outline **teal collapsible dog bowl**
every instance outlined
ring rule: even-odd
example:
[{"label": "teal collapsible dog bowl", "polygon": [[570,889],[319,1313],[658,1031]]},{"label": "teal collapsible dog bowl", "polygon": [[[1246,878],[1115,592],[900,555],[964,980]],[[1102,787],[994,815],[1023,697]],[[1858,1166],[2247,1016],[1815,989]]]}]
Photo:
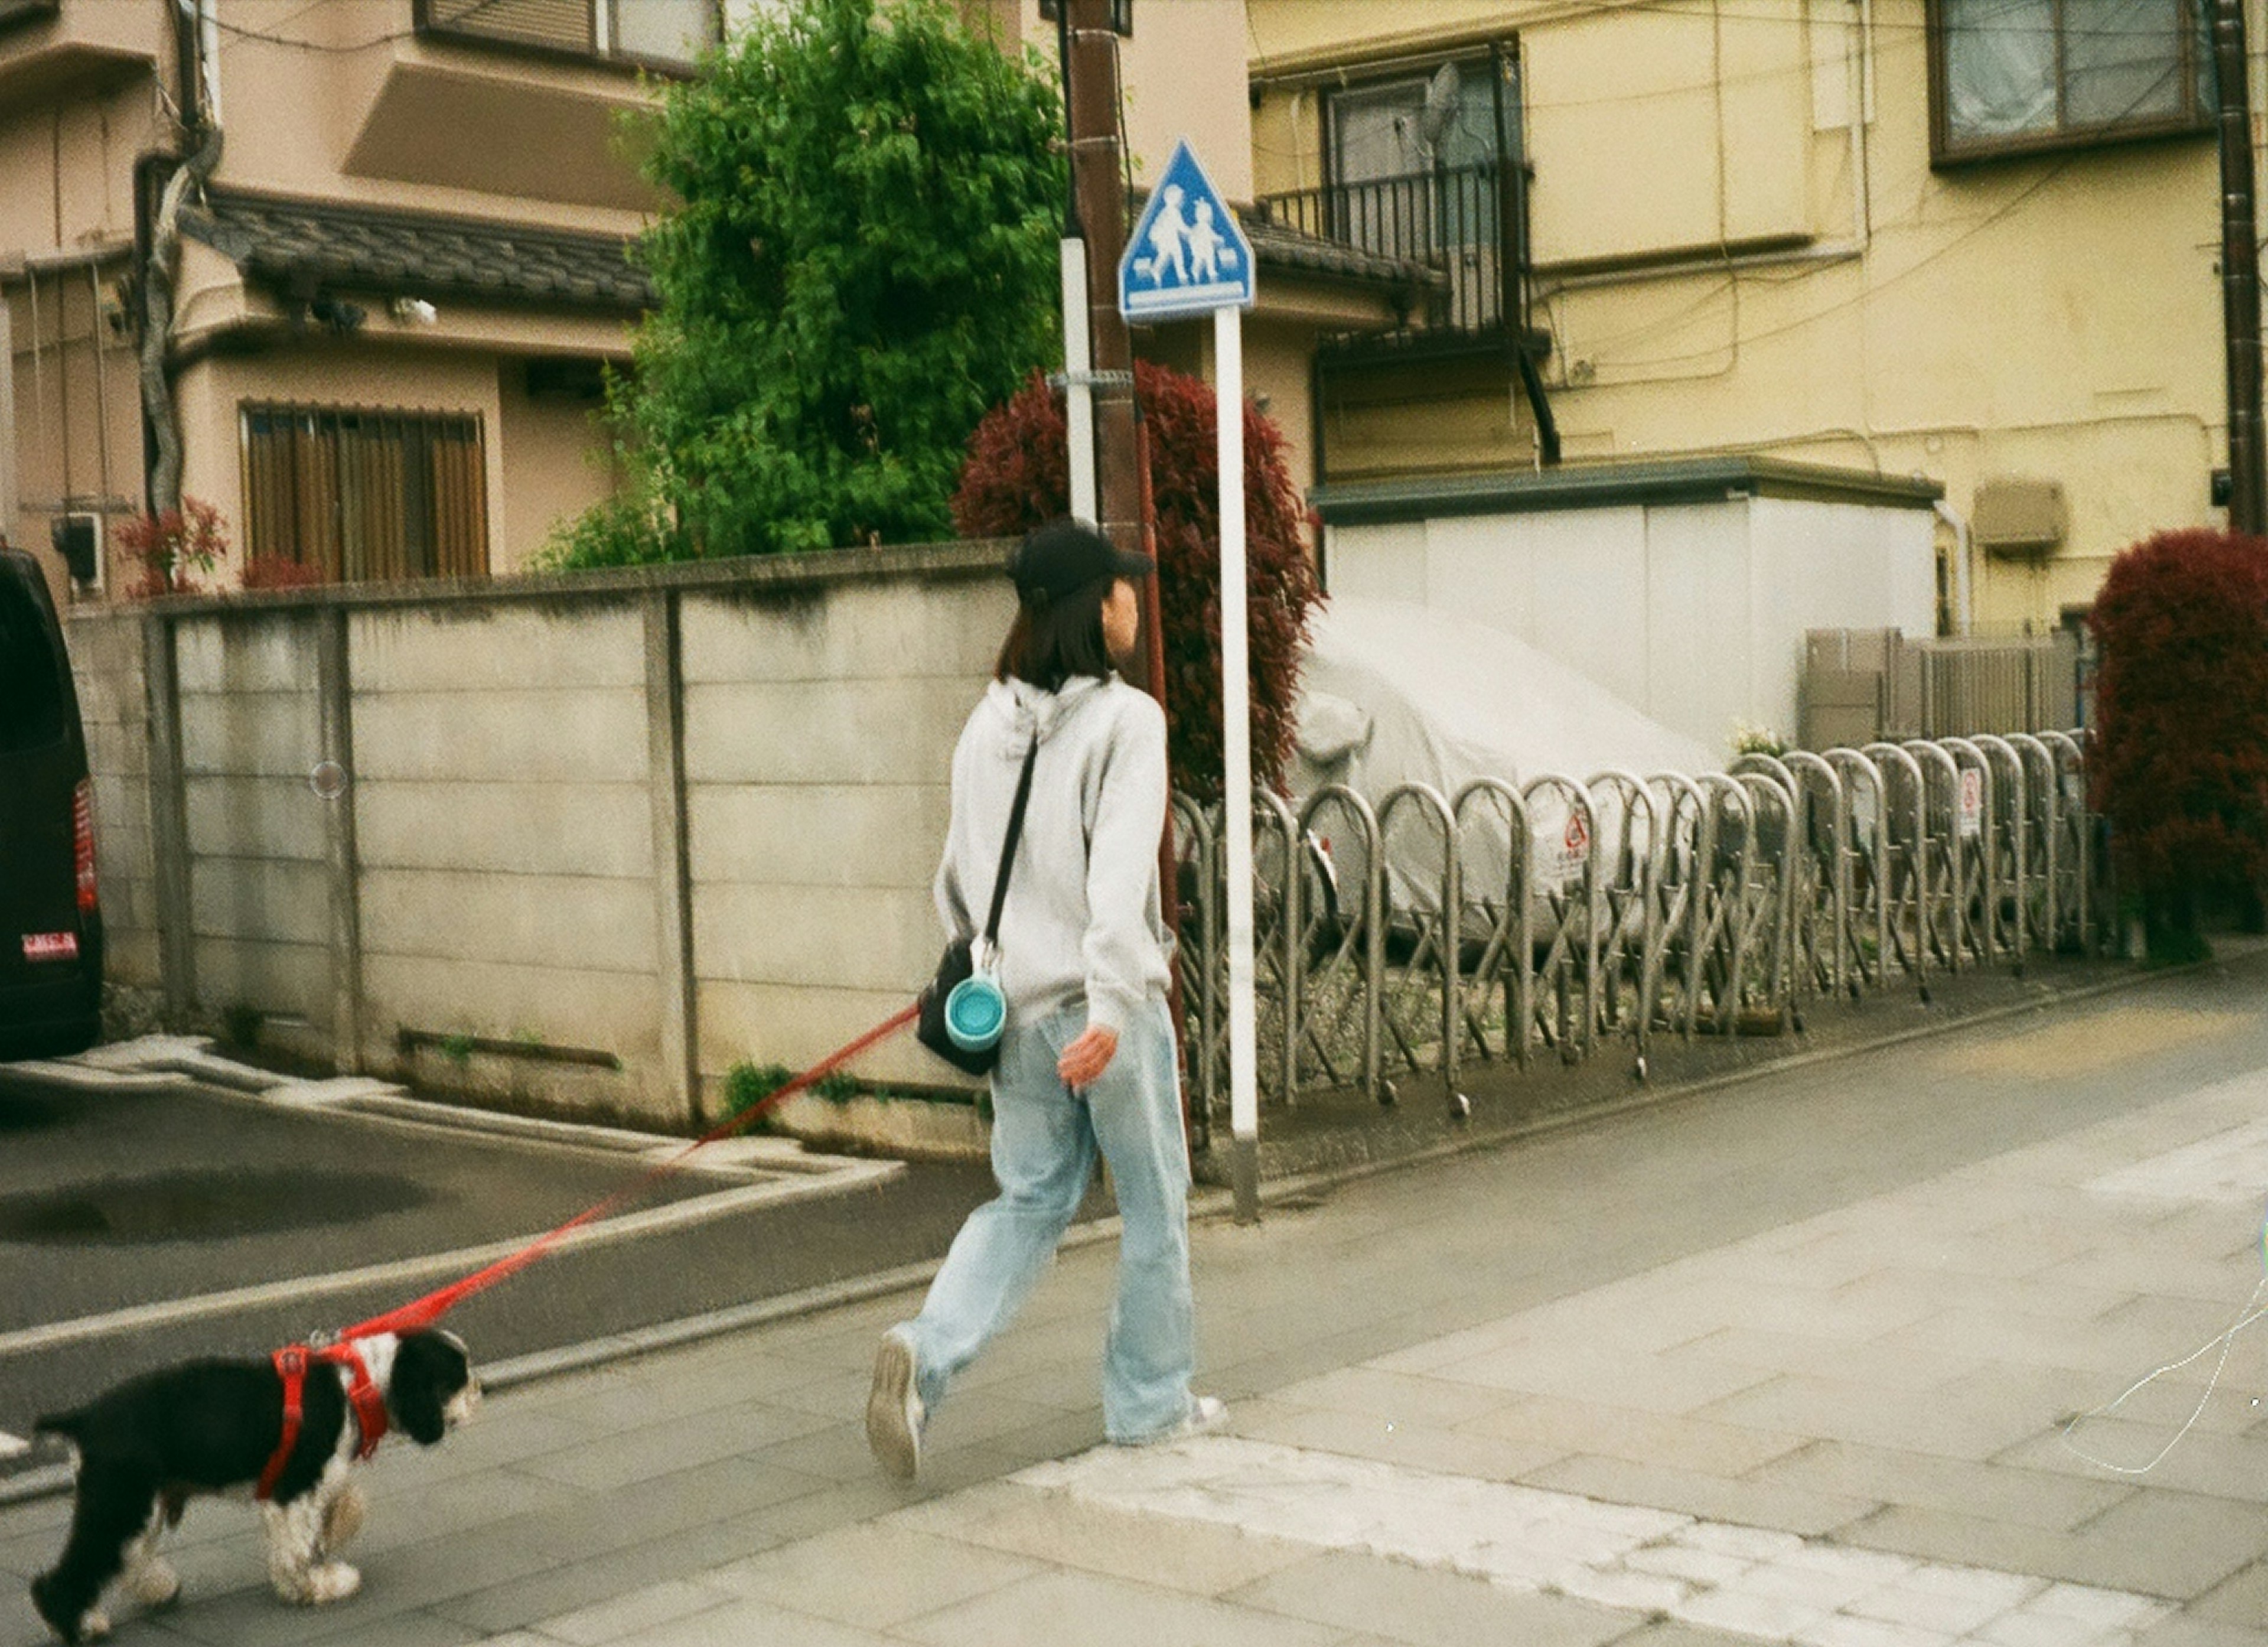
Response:
[{"label": "teal collapsible dog bowl", "polygon": [[983,974],[975,974],[956,985],[947,995],[944,1015],[946,1035],[955,1046],[968,1052],[981,1052],[997,1044],[1004,1030],[1005,1016],[1005,999],[994,979]]}]

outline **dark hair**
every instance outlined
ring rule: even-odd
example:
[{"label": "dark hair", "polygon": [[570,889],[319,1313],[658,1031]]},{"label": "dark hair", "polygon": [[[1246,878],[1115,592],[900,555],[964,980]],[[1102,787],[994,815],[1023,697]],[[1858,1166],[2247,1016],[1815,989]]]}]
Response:
[{"label": "dark hair", "polygon": [[999,653],[995,669],[996,679],[1020,678],[1049,691],[1057,691],[1073,676],[1108,676],[1112,670],[1101,622],[1102,607],[1116,580],[1116,575],[1104,577],[1058,599],[1022,600]]}]

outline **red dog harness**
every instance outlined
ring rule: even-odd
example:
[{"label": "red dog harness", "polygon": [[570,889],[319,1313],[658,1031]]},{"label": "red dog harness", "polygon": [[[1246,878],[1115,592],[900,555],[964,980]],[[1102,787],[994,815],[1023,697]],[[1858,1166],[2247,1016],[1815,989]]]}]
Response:
[{"label": "red dog harness", "polygon": [[318,1349],[298,1344],[275,1351],[272,1360],[284,1384],[283,1429],[278,1446],[263,1470],[255,1488],[255,1498],[262,1503],[271,1498],[302,1429],[305,1377],[311,1363],[340,1366],[348,1371],[347,1394],[361,1435],[357,1459],[367,1461],[388,1428],[384,1396],[372,1378],[358,1349],[351,1339]]}]

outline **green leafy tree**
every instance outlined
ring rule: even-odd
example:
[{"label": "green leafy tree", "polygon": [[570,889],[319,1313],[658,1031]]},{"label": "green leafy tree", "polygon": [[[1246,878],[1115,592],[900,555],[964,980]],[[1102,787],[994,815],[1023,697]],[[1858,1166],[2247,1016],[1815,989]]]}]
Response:
[{"label": "green leafy tree", "polygon": [[663,99],[646,174],[679,201],[637,245],[661,299],[634,339],[634,371],[609,393],[629,496],[571,526],[554,547],[553,564],[576,565],[803,550],[946,536],[961,454],[980,417],[1058,349],[1057,242],[1064,193],[1057,100],[1036,55],[1016,61],[967,26],[951,0],[805,0],[754,22]]}]

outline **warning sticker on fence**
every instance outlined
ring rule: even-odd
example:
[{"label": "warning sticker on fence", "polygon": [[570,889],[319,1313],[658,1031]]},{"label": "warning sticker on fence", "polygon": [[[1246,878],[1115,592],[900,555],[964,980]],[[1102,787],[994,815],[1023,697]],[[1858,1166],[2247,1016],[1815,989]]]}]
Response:
[{"label": "warning sticker on fence", "polygon": [[1957,827],[1960,837],[1972,838],[1981,835],[1983,821],[1983,773],[1978,768],[1968,767],[1960,771]]},{"label": "warning sticker on fence", "polygon": [[1557,893],[1581,877],[1587,860],[1591,836],[1589,821],[1580,809],[1571,809],[1555,841],[1549,831],[1549,819],[1539,819],[1537,860],[1533,872],[1538,892]]}]

